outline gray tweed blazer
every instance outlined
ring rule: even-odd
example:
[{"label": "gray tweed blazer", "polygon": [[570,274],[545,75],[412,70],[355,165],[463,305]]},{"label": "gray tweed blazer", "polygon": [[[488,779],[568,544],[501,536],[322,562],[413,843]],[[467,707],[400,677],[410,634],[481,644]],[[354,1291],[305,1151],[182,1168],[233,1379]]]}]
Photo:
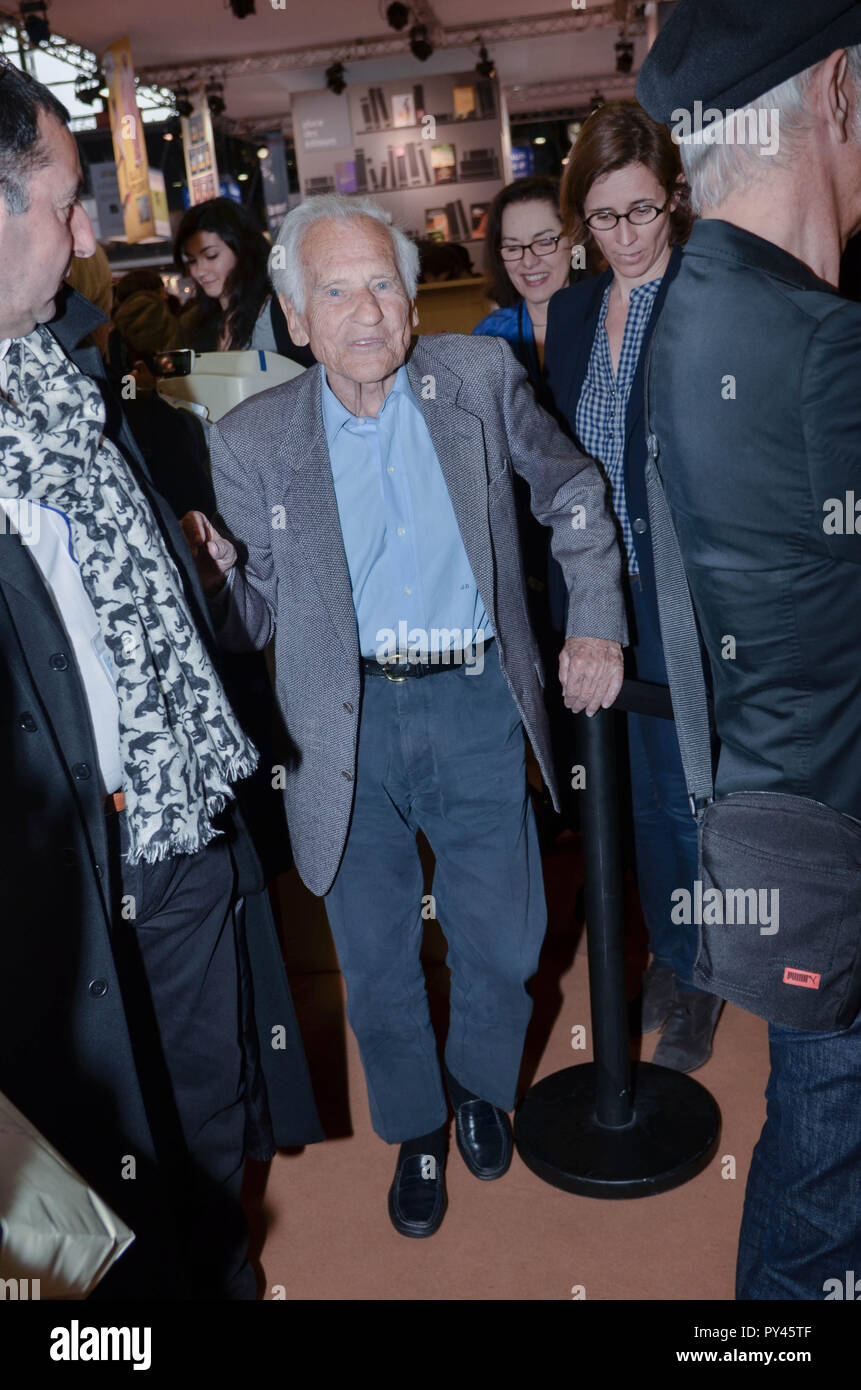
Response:
[{"label": "gray tweed blazer", "polygon": [[[249,555],[212,611],[221,642],[230,650],[261,649],[275,636],[276,697],[293,747],[283,790],[296,865],[314,894],[325,895],[334,880],[346,840],[353,801],[362,685],[356,618],[322,416],[321,363],[296,378],[254,396],[229,412],[210,432],[213,479],[220,513]],[[543,695],[544,672],[529,621],[512,482],[512,468],[529,482],[534,516],[551,530],[551,546],[571,593],[567,634],[627,642],[618,543],[603,478],[594,462],[580,452],[536,403],[527,376],[503,339],[450,334],[417,338],[407,358],[408,374],[440,462],[468,558],[496,637],[501,665],[555,804],[559,802]]]}]

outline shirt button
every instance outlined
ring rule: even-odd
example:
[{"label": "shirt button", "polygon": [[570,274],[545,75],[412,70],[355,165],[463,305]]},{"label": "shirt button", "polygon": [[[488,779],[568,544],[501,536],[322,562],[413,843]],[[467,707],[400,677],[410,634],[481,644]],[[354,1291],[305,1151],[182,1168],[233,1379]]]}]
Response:
[{"label": "shirt button", "polygon": [[405,586],[403,591],[405,595],[411,595],[412,591],[411,587],[409,586]]},{"label": "shirt button", "polygon": [[398,527],[397,532],[398,536],[403,536],[407,533],[404,527]]},{"label": "shirt button", "polygon": [[341,774],[346,780],[351,781],[353,780],[353,774],[346,770],[342,770]]},{"label": "shirt button", "polygon": [[647,522],[642,518],[636,518],[633,522],[633,530],[638,534],[643,534],[647,529]]},{"label": "shirt button", "polygon": [[344,702],[343,705],[344,710],[351,715],[353,712],[353,707],[352,703],[348,702]]},{"label": "shirt button", "polygon": [[35,732],[37,728],[36,724],[32,716],[29,712],[23,712],[19,720],[19,725],[21,729],[27,732]]},{"label": "shirt button", "polygon": [[106,980],[98,978],[91,981],[88,987],[89,993],[92,997],[97,998],[103,997],[108,991],[108,984]]},{"label": "shirt button", "polygon": [[393,466],[389,465],[387,467],[387,471],[390,475],[391,474],[395,471]]},{"label": "shirt button", "polygon": [[89,779],[91,775],[91,770],[88,764],[82,762],[72,765],[72,771],[75,779],[83,781]]},{"label": "shirt button", "polygon": [[56,671],[64,671],[69,667],[68,659],[64,653],[53,653],[49,659],[50,668]]}]

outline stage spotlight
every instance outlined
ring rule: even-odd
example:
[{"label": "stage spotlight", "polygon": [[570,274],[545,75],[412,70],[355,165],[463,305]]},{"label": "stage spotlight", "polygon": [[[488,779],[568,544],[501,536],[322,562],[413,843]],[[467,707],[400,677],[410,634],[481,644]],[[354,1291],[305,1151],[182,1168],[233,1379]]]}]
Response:
[{"label": "stage spotlight", "polygon": [[223,98],[223,83],[213,80],[206,84],[205,93],[210,112],[213,117],[217,117],[223,114],[226,108],[226,104]]},{"label": "stage spotlight", "polygon": [[81,73],[76,77],[74,86],[76,98],[84,104],[93,105],[102,97],[102,90],[109,94],[104,85],[104,76],[99,72]]},{"label": "stage spotlight", "polygon": [[189,98],[189,93],[187,87],[182,86],[175,88],[174,99],[175,109],[180,117],[188,118],[193,114],[194,107]]},{"label": "stage spotlight", "polygon": [[50,37],[51,32],[46,13],[46,5],[43,0],[28,0],[28,3],[22,3],[20,7],[20,13],[28,39],[33,46],[37,46],[47,41]]},{"label": "stage spotlight", "polygon": [[486,47],[482,45],[479,54],[479,61],[476,65],[475,69],[479,76],[486,79],[492,79],[495,75],[495,65],[493,60],[489,58]]},{"label": "stage spotlight", "polygon": [[395,30],[399,31],[406,27],[409,20],[409,10],[407,6],[397,1],[388,5],[386,12],[386,19],[389,26]]},{"label": "stage spotlight", "polygon": [[632,41],[624,39],[619,39],[615,44],[616,72],[620,74],[630,74],[633,65],[634,53],[634,45]]},{"label": "stage spotlight", "polygon": [[327,86],[334,94],[340,94],[344,91],[347,84],[344,75],[344,65],[337,61],[326,70],[326,80]]},{"label": "stage spotlight", "polygon": [[434,48],[428,37],[427,25],[422,24],[415,24],[410,30],[410,49],[413,55],[420,61],[425,61],[434,53]]}]

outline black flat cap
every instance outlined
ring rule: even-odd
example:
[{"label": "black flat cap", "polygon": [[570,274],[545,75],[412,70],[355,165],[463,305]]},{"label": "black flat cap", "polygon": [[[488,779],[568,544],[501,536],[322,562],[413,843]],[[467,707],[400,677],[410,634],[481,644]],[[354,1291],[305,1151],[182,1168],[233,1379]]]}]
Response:
[{"label": "black flat cap", "polygon": [[861,3],[844,0],[681,0],[646,56],[636,84],[636,97],[652,119],[670,126],[674,113],[681,109],[693,112],[695,102],[722,111],[737,110],[839,49],[861,43]]}]

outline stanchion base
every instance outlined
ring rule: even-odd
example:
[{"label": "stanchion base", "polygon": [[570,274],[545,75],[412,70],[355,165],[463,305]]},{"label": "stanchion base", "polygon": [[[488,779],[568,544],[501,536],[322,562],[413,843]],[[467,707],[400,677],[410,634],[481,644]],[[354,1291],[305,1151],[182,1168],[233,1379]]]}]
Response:
[{"label": "stanchion base", "polygon": [[558,1071],[535,1085],[524,1098],[515,1117],[514,1133],[517,1150],[528,1167],[546,1182],[569,1192],[606,1199],[648,1196],[667,1191],[693,1178],[707,1165],[716,1151],[720,1129],[720,1109],[708,1090],[687,1075],[649,1063],[632,1063],[633,1120],[625,1128],[609,1129],[598,1124],[595,1117],[596,1063],[586,1063]]}]

